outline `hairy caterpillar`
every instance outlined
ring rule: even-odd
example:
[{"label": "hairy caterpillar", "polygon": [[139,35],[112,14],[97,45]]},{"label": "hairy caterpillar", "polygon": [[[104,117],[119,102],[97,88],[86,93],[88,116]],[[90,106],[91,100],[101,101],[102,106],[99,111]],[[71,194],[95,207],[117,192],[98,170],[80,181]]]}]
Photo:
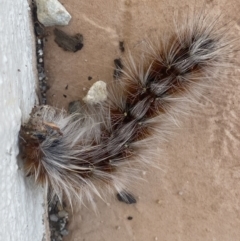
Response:
[{"label": "hairy caterpillar", "polygon": [[23,153],[25,160],[24,167],[27,175],[33,175],[37,183],[43,184],[61,199],[64,194],[70,202],[76,199],[81,203],[85,196],[94,206],[93,194],[100,196],[107,190],[116,190],[120,193],[131,180],[138,177],[138,171],[156,163],[146,156],[155,143],[155,137],[159,139],[158,144],[166,138],[184,111],[187,103],[196,101],[208,86],[216,85],[222,80],[226,78],[225,70],[232,61],[232,55],[235,50],[234,41],[228,33],[228,26],[218,26],[218,17],[212,18],[202,13],[193,17],[189,18],[181,25],[176,24],[176,30],[171,35],[166,34],[163,39],[156,44],[149,43],[148,54],[143,57],[140,62],[135,62],[131,56],[125,64],[125,68],[122,72],[120,80],[111,83],[108,87],[107,101],[92,105],[87,103],[81,111],[69,115],[64,111],[48,106],[39,106],[34,109],[29,122],[21,130]]}]

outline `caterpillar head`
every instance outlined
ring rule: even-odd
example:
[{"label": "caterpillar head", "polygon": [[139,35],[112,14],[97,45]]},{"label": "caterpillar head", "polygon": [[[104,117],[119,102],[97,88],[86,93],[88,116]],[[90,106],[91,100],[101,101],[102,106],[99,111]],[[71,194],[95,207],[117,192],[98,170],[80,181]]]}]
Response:
[{"label": "caterpillar head", "polygon": [[43,184],[47,182],[48,180],[46,173],[46,169],[42,161],[45,155],[41,146],[47,141],[51,147],[56,147],[60,142],[62,135],[60,129],[55,123],[45,122],[43,117],[41,114],[42,109],[36,106],[31,113],[31,117],[28,123],[21,127],[20,134],[20,145],[22,156],[24,160],[24,170],[27,176],[34,176],[36,182]]}]

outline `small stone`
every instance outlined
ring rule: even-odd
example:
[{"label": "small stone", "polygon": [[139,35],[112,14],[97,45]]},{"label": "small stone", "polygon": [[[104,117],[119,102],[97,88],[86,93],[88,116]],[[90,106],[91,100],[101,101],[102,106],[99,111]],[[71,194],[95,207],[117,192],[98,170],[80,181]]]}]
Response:
[{"label": "small stone", "polygon": [[65,236],[68,235],[69,232],[65,229],[60,232],[61,234],[61,235]]},{"label": "small stone", "polygon": [[60,26],[68,25],[69,22],[71,18],[71,16],[60,2],[56,0],[36,0],[37,8],[37,17],[40,23],[41,22],[45,27],[49,26],[62,25]]},{"label": "small stone", "polygon": [[183,195],[183,191],[179,191],[178,193],[181,197]]},{"label": "small stone", "polygon": [[117,199],[121,202],[123,202],[127,204],[132,204],[137,202],[135,198],[132,194],[125,191],[123,191],[117,194]]},{"label": "small stone", "polygon": [[84,102],[91,104],[96,104],[100,102],[103,102],[107,97],[107,92],[106,83],[100,80],[96,82],[91,86],[91,87],[88,92],[86,96],[83,98]]},{"label": "small stone", "polygon": [[58,212],[58,217],[63,218],[68,216],[68,212],[64,211],[66,210],[62,210]]},{"label": "small stone", "polygon": [[39,57],[40,56],[44,55],[43,54],[43,50],[42,49],[38,50]]},{"label": "small stone", "polygon": [[60,230],[64,230],[64,229],[66,225],[65,223],[60,223]]},{"label": "small stone", "polygon": [[45,34],[45,30],[44,26],[37,21],[37,19],[36,19],[34,24],[34,28],[36,36],[41,37],[39,38],[43,38],[43,37]]},{"label": "small stone", "polygon": [[51,214],[49,218],[51,221],[56,222],[57,222],[59,218],[58,217],[56,214]]},{"label": "small stone", "polygon": [[127,216],[129,217],[126,219],[131,220],[134,218],[132,216]]}]

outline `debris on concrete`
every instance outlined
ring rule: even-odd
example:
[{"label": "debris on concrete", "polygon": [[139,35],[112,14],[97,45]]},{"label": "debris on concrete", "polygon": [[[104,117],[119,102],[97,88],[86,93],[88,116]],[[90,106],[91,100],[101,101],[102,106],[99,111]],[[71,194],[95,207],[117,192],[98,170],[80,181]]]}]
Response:
[{"label": "debris on concrete", "polygon": [[83,45],[83,38],[82,34],[79,33],[73,36],[71,36],[61,30],[60,30],[56,28],[54,30],[55,37],[54,41],[58,44],[58,46],[64,49],[65,51],[76,52],[82,49]]},{"label": "debris on concrete", "polygon": [[123,202],[127,204],[132,204],[137,203],[137,200],[136,199],[132,194],[125,191],[121,191],[123,192],[117,193],[117,199],[121,202]]},{"label": "debris on concrete", "polygon": [[66,210],[66,206],[64,202],[62,205],[61,205],[56,195],[51,202],[50,201],[48,209],[49,215],[49,223],[51,234],[51,241],[62,241],[64,236],[68,235],[67,225],[68,223],[68,213]]},{"label": "debris on concrete", "polygon": [[87,94],[83,99],[83,101],[87,103],[96,104],[100,102],[105,101],[107,97],[107,87],[105,82],[100,80],[99,80],[92,85]]},{"label": "debris on concrete", "polygon": [[33,0],[32,3],[32,16],[34,24],[34,30],[36,37],[36,47],[37,67],[38,74],[39,88],[39,103],[45,105],[47,101],[46,100],[46,92],[48,87],[47,84],[47,78],[44,65],[44,46],[46,33],[45,28],[38,20],[37,17],[37,7],[35,1]]},{"label": "debris on concrete", "polygon": [[39,21],[46,27],[50,26],[54,26],[58,25],[63,26],[68,25],[69,21],[71,20],[71,16],[60,2],[56,0],[35,0],[37,5],[37,16]]}]

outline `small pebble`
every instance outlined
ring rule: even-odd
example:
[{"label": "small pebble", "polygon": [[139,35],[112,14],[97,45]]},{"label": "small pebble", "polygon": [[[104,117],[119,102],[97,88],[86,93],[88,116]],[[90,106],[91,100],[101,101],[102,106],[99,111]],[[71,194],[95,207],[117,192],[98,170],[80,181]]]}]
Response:
[{"label": "small pebble", "polygon": [[64,230],[64,229],[66,225],[65,223],[60,223],[60,230]]},{"label": "small pebble", "polygon": [[137,203],[137,202],[135,198],[132,194],[125,191],[124,191],[122,192],[121,192],[117,194],[117,199],[121,202],[125,202],[123,203],[130,204]]},{"label": "small pebble", "polygon": [[61,235],[65,236],[68,235],[69,232],[65,229],[60,232],[61,234]]},{"label": "small pebble", "polygon": [[57,215],[53,214],[51,214],[49,218],[51,221],[56,222],[57,222],[59,218],[58,217]]},{"label": "small pebble", "polygon": [[68,216],[68,212],[64,211],[66,210],[62,210],[58,212],[58,217],[63,218]]},{"label": "small pebble", "polygon": [[178,193],[181,197],[183,195],[183,191],[179,191]]},{"label": "small pebble", "polygon": [[128,216],[127,218],[128,220],[132,220],[134,218],[132,216]]},{"label": "small pebble", "polygon": [[59,1],[55,0],[36,0],[37,6],[37,17],[40,23],[41,22],[45,27],[50,26],[61,25],[63,26],[68,25],[69,22],[71,18],[71,16],[65,8]]},{"label": "small pebble", "polygon": [[41,48],[38,52],[39,56],[42,56],[43,54],[43,50]]},{"label": "small pebble", "polygon": [[106,100],[107,96],[107,90],[106,83],[100,80],[96,82],[90,87],[90,88],[87,94],[83,99],[83,101],[89,104],[97,104]]}]

